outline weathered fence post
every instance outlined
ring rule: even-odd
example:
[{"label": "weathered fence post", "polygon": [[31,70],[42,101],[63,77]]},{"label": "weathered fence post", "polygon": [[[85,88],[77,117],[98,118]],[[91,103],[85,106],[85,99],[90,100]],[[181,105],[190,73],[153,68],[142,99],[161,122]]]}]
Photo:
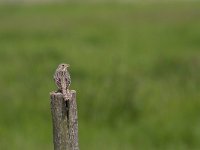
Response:
[{"label": "weathered fence post", "polygon": [[54,150],[79,150],[78,139],[78,119],[77,112],[76,95],[76,91],[72,90],[69,92],[72,94],[72,98],[70,100],[66,101],[64,101],[62,93],[56,92],[52,92],[50,93],[51,101],[51,110],[53,126],[53,136]]}]

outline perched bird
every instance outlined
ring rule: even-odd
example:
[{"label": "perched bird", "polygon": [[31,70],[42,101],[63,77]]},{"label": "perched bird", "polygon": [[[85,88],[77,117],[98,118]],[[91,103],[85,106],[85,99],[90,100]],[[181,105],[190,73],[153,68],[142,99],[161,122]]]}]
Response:
[{"label": "perched bird", "polygon": [[68,64],[63,64],[65,63],[61,64],[57,67],[57,68],[54,75],[54,79],[55,83],[57,86],[59,91],[62,92],[63,96],[63,97],[65,101],[70,100],[71,96],[69,89],[70,83],[71,85],[71,80],[70,75],[68,71],[69,70],[67,70],[70,65]]}]

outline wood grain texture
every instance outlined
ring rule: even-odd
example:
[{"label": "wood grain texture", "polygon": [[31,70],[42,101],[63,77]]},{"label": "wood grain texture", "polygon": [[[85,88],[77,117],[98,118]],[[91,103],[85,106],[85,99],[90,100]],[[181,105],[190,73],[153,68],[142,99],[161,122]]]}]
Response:
[{"label": "wood grain texture", "polygon": [[72,90],[74,91],[71,91],[72,95],[72,100],[68,101],[66,101],[70,104],[68,105],[69,107],[69,142],[70,150],[79,150],[78,141],[78,116],[77,111],[76,96],[76,91]]},{"label": "wood grain texture", "polygon": [[63,97],[62,93],[52,92],[50,93],[51,99],[51,109],[53,128],[53,136],[54,150],[79,150],[78,141],[78,117],[77,112],[76,95],[76,91],[73,90],[69,92],[71,92],[72,96],[71,100],[65,102],[63,98]]}]

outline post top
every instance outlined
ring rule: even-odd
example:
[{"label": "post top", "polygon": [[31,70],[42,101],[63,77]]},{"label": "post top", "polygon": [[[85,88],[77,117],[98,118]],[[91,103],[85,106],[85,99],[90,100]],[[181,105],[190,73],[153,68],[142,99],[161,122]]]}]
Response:
[{"label": "post top", "polygon": [[[49,93],[51,94],[49,95],[58,95],[56,96],[61,95],[63,94],[61,92],[53,91]],[[76,91],[74,90],[70,90],[71,95],[72,94],[76,93]]]}]

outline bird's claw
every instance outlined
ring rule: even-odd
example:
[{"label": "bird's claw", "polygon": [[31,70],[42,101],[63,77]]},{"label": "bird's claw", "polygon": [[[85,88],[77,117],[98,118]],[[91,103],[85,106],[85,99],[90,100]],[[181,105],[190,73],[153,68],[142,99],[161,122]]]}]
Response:
[{"label": "bird's claw", "polygon": [[64,95],[64,97],[65,101],[73,99],[72,98],[72,94],[69,92],[68,91],[66,95]]}]

